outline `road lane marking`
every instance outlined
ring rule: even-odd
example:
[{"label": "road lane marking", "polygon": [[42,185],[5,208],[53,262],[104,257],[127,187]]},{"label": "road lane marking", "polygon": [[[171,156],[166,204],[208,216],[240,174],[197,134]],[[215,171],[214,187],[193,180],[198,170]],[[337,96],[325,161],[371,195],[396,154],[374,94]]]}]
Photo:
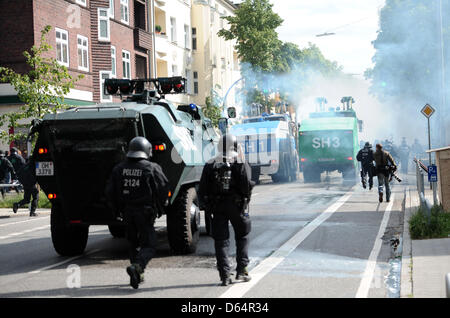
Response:
[{"label": "road lane marking", "polygon": [[22,235],[28,233],[37,231],[45,229],[50,227],[50,225],[46,225],[44,226],[43,226],[27,230],[25,230],[21,232],[12,233],[5,236],[0,236],[0,240],[10,238],[16,236]]},{"label": "road lane marking", "polygon": [[380,252],[383,242],[382,237],[383,237],[390,218],[390,214],[393,206],[395,193],[393,193],[390,201],[384,213],[382,221],[375,242],[374,246],[371,252],[368,260],[366,266],[365,270],[363,274],[363,278],[361,282],[355,297],[358,298],[367,298],[369,291],[374,275],[376,267],[378,256]]},{"label": "road lane marking", "polygon": [[83,254],[81,255],[75,256],[65,260],[52,265],[47,266],[33,271],[28,272],[28,274],[38,274],[43,271],[51,269],[62,265],[72,261],[74,260],[97,252],[101,250],[98,249],[95,249],[91,251]]},{"label": "road lane marking", "polygon": [[15,222],[6,223],[4,224],[0,224],[0,227],[4,227],[5,226],[17,224],[29,222],[33,221],[42,220],[50,217],[51,216],[47,216],[43,217],[40,217],[27,220]]},{"label": "road lane marking", "polygon": [[340,198],[317,217],[300,230],[279,248],[270,256],[266,258],[253,269],[249,273],[252,278],[251,281],[245,283],[232,285],[227,291],[220,296],[220,298],[241,298],[265,276],[277,266],[293,251],[316,229],[339,209],[352,195],[354,186],[350,191]]}]

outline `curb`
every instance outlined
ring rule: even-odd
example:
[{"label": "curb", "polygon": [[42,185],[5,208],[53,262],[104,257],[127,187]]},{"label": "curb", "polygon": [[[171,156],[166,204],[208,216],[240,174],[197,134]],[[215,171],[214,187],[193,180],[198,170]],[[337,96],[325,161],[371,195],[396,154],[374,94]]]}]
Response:
[{"label": "curb", "polygon": [[413,289],[412,272],[413,268],[412,249],[412,242],[409,231],[409,221],[411,216],[413,212],[412,210],[414,206],[412,201],[411,192],[409,185],[405,190],[405,204],[403,224],[403,240],[401,277],[401,281],[400,298],[409,298],[413,297]]}]

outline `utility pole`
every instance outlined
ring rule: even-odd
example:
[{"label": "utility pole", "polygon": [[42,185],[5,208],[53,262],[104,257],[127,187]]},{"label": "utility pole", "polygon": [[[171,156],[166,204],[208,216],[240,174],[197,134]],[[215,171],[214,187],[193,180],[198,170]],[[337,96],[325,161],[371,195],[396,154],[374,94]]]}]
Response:
[{"label": "utility pole", "polygon": [[442,0],[440,0],[439,3],[440,34],[441,52],[441,91],[440,124],[440,138],[442,145],[447,145],[446,134],[446,120],[445,122],[446,116],[446,98],[445,93],[446,95],[445,74],[444,44],[443,29],[443,25],[442,4]]}]

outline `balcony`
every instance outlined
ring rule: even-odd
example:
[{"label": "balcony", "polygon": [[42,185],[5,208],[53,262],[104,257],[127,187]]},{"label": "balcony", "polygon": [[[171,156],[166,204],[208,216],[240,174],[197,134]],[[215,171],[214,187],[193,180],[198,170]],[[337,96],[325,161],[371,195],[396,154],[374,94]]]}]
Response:
[{"label": "balcony", "polygon": [[150,33],[140,28],[135,28],[134,31],[134,41],[135,47],[141,48],[147,50],[151,50],[152,48],[152,38]]},{"label": "balcony", "polygon": [[155,36],[155,50],[161,58],[162,58],[168,54],[169,52],[169,43],[167,35],[157,34]]}]

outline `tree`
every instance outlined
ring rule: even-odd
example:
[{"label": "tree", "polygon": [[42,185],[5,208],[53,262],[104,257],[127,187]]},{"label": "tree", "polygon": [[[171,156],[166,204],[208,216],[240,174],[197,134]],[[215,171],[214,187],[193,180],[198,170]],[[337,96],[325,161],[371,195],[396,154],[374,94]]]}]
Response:
[{"label": "tree", "polygon": [[[268,96],[274,93],[279,93],[284,99],[287,93],[300,90],[300,85],[305,82],[312,71],[326,76],[340,74],[342,70],[337,64],[326,59],[320,51],[318,47],[310,43],[308,47],[302,50],[294,43],[284,43],[278,39],[277,29],[283,21],[272,9],[273,5],[267,0],[245,0],[235,12],[235,16],[225,17],[229,24],[229,30],[225,29],[220,30],[218,34],[228,40],[236,40],[236,47],[241,63],[241,72],[244,78],[244,89],[248,104],[259,103],[269,110],[275,105],[276,101]],[[285,77],[290,74],[289,80],[280,77]]]},{"label": "tree", "polygon": [[204,115],[211,120],[212,124],[214,127],[218,127],[218,122],[221,117],[221,109],[218,105],[213,103],[213,100],[211,96],[207,96],[205,102],[205,108],[202,109]]},{"label": "tree", "polygon": [[[67,68],[59,64],[55,58],[44,57],[45,53],[53,49],[47,42],[46,38],[52,26],[46,26],[41,32],[41,37],[39,46],[33,46],[30,50],[23,53],[30,70],[28,73],[20,74],[7,67],[0,67],[0,82],[11,84],[17,92],[20,99],[24,104],[17,111],[0,115],[0,126],[7,125],[14,128],[23,126],[20,121],[33,118],[42,118],[45,114],[66,108],[67,106],[64,102],[64,96],[74,87],[74,83],[84,76],[80,75],[74,79],[68,72]],[[0,139],[12,141],[24,137],[21,134],[9,135],[8,131],[0,131]]]},{"label": "tree", "polygon": [[242,62],[250,64],[253,71],[273,72],[275,55],[281,45],[276,29],[281,25],[283,21],[272,9],[273,5],[269,3],[269,0],[245,0],[235,12],[235,16],[228,16],[223,18],[230,24],[230,30],[222,29],[217,34],[227,40],[237,40],[236,48],[238,55]]}]

